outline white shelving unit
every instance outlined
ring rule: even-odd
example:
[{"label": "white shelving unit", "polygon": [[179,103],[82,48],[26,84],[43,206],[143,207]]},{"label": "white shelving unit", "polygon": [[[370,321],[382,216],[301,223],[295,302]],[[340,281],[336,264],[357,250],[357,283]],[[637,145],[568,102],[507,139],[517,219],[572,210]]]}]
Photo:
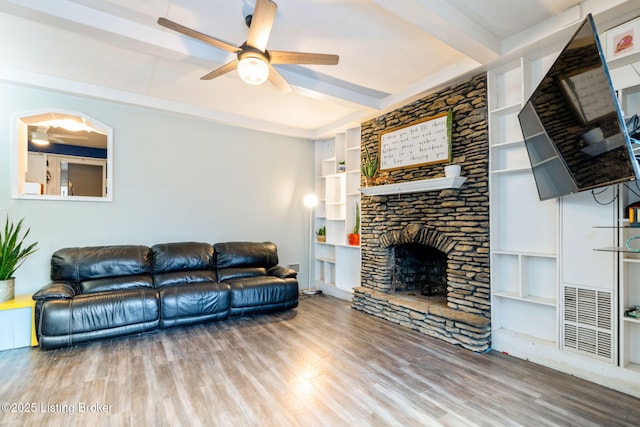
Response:
[{"label": "white shelving unit", "polygon": [[[626,251],[624,248],[620,248],[620,302],[619,306],[620,314],[620,366],[624,368],[635,370],[640,372],[640,319],[624,316],[626,309],[632,306],[640,306],[640,287],[638,284],[638,278],[640,278],[640,253]],[[628,237],[640,235],[640,230],[632,227],[628,227],[628,221],[623,221],[620,229],[622,246]]]},{"label": "white shelving unit", "polygon": [[627,217],[626,206],[640,200],[633,192],[640,193],[632,182],[633,191],[629,191],[625,186],[620,186],[621,198],[619,215],[620,219],[618,228],[621,246],[601,249],[605,251],[610,250],[618,254],[620,263],[619,309],[620,345],[620,366],[640,373],[640,319],[626,316],[625,311],[632,306],[640,306],[640,253],[626,248],[625,243],[627,239],[631,237],[640,236],[640,227],[630,227]]},{"label": "white shelving unit", "polygon": [[[640,235],[640,230],[620,222],[629,203],[640,199],[640,188],[633,183],[585,192],[540,202],[517,115],[558,54],[548,50],[538,55],[520,58],[490,70],[488,74],[489,96],[491,239],[492,343],[495,349],[635,394],[640,378],[640,319],[623,316],[626,308],[640,304],[640,254],[623,249],[628,236]],[[615,86],[628,116],[640,111],[640,82],[635,75],[635,83]],[[551,167],[555,153],[546,149],[544,129],[537,135],[532,128],[527,137],[540,139],[539,167]],[[609,63],[609,67],[615,75],[616,64]],[[630,63],[627,57],[621,66]]]},{"label": "white shelving unit", "polygon": [[[619,320],[620,334],[620,366],[640,373],[640,319],[624,316],[626,309],[632,306],[640,306],[640,253],[623,250],[619,252],[620,258],[620,288],[619,308],[620,316]],[[640,187],[635,182],[621,187],[622,200],[619,213],[620,223],[620,245],[624,246],[627,238],[634,236],[640,236],[640,228],[628,227],[626,206],[640,200]],[[640,114],[640,78],[628,79],[621,76],[618,87],[621,107],[628,117],[634,114]],[[640,64],[640,54],[637,54],[636,62]],[[615,63],[610,66],[615,69]]]},{"label": "white shelving unit", "polygon": [[553,348],[558,347],[558,306],[559,290],[558,235],[557,231],[559,211],[557,201],[540,202],[520,126],[518,115],[533,89],[544,75],[544,65],[553,61],[553,56],[533,60],[521,58],[489,72],[490,187],[491,205],[491,243],[493,348],[507,351],[513,337]]},{"label": "white shelving unit", "polygon": [[[314,243],[314,267],[315,287],[330,295],[349,300],[352,295],[352,289],[360,285],[360,247],[348,245],[347,235],[352,232],[355,225],[355,208],[360,202],[360,127],[347,130],[328,140],[316,141],[315,155],[316,159],[316,193],[320,200],[315,212],[314,229],[326,227],[326,243]],[[344,171],[339,171],[339,165],[344,162]]]}]

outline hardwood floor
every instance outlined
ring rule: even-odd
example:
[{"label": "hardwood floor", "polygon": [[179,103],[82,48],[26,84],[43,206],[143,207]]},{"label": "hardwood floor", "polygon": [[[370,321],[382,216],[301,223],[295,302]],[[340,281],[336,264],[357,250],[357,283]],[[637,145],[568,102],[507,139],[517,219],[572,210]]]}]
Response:
[{"label": "hardwood floor", "polygon": [[288,312],[163,331],[47,352],[29,348],[0,352],[0,402],[4,402],[0,416],[0,425],[41,426],[91,425],[95,426],[173,426],[184,425],[241,426],[589,426],[640,425],[640,399],[496,352],[477,354],[436,340],[351,309],[348,302],[328,297],[315,296],[302,300],[298,308]]}]

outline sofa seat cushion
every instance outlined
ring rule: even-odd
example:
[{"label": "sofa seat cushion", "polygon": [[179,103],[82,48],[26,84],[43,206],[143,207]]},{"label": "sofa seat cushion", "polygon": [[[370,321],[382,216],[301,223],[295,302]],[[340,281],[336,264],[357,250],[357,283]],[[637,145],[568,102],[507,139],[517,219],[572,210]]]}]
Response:
[{"label": "sofa seat cushion", "polygon": [[93,333],[100,337],[100,331],[131,326],[126,332],[157,329],[159,322],[159,306],[157,292],[154,288],[143,288],[134,290],[105,292],[79,295],[71,299],[42,301],[42,307],[38,320],[39,334],[46,336],[73,336],[74,334]]},{"label": "sofa seat cushion", "polygon": [[272,276],[260,276],[258,277],[253,277],[233,279],[226,281],[229,285],[231,289],[231,315],[235,316],[238,315],[271,311],[277,309],[287,309],[297,306],[298,296],[298,284],[296,279],[282,279]]},{"label": "sofa seat cushion", "polygon": [[267,269],[262,267],[248,267],[246,268],[224,268],[218,270],[218,276],[222,282],[223,281],[238,278],[252,277],[259,276],[267,276]]},{"label": "sofa seat cushion", "polygon": [[215,282],[198,282],[171,286],[164,286],[159,289],[160,301],[162,314],[160,324],[161,328],[197,323],[228,318],[230,306],[230,288],[228,284]]},{"label": "sofa seat cushion", "polygon": [[217,274],[213,271],[176,271],[173,272],[154,274],[154,284],[156,288],[160,288],[168,286],[172,286],[205,282],[217,282]]},{"label": "sofa seat cushion", "polygon": [[152,275],[132,275],[130,276],[110,277],[99,279],[86,280],[79,283],[82,295],[83,294],[116,291],[123,291],[144,288],[154,289]]}]

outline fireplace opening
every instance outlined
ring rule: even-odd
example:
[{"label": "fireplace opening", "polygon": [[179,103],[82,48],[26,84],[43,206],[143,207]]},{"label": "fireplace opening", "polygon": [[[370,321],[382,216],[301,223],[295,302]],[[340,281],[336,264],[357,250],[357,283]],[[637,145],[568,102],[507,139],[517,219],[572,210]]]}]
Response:
[{"label": "fireplace opening", "polygon": [[447,258],[446,254],[430,246],[414,243],[408,243],[393,247],[393,254],[392,288],[397,292],[414,293],[429,297],[436,296],[447,296]]}]

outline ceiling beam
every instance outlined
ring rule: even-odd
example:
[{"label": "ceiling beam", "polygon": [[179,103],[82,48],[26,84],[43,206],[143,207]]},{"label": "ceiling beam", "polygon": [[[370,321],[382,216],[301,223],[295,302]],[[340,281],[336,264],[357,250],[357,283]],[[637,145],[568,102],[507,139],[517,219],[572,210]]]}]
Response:
[{"label": "ceiling beam", "polygon": [[150,96],[67,79],[21,69],[17,69],[0,65],[0,82],[6,82],[28,87],[43,88],[57,92],[82,96],[164,111],[168,111],[214,121],[233,126],[306,139],[310,139],[315,135],[312,131],[289,126],[280,125],[256,119],[248,121],[246,117],[160,98]]},{"label": "ceiling beam", "polygon": [[501,54],[501,44],[499,39],[466,16],[454,8],[449,1],[441,0],[374,0],[374,2],[391,14],[395,15],[424,32],[436,38],[470,58],[481,64],[485,64],[498,58]]},{"label": "ceiling beam", "polygon": [[[37,0],[1,0],[0,11],[32,20],[45,25],[50,25],[80,34],[115,43],[121,46],[173,60],[186,62],[207,69],[214,69],[233,59],[234,55],[159,26],[152,27],[116,16],[67,0],[58,0],[54,2]],[[309,78],[310,71],[303,67],[287,67],[286,76],[290,83],[300,88],[298,93],[315,98],[326,96],[341,99],[346,102],[370,108],[376,108],[383,97],[388,94],[373,93],[366,88],[336,79],[332,79],[320,73],[313,73],[315,78]]]}]

